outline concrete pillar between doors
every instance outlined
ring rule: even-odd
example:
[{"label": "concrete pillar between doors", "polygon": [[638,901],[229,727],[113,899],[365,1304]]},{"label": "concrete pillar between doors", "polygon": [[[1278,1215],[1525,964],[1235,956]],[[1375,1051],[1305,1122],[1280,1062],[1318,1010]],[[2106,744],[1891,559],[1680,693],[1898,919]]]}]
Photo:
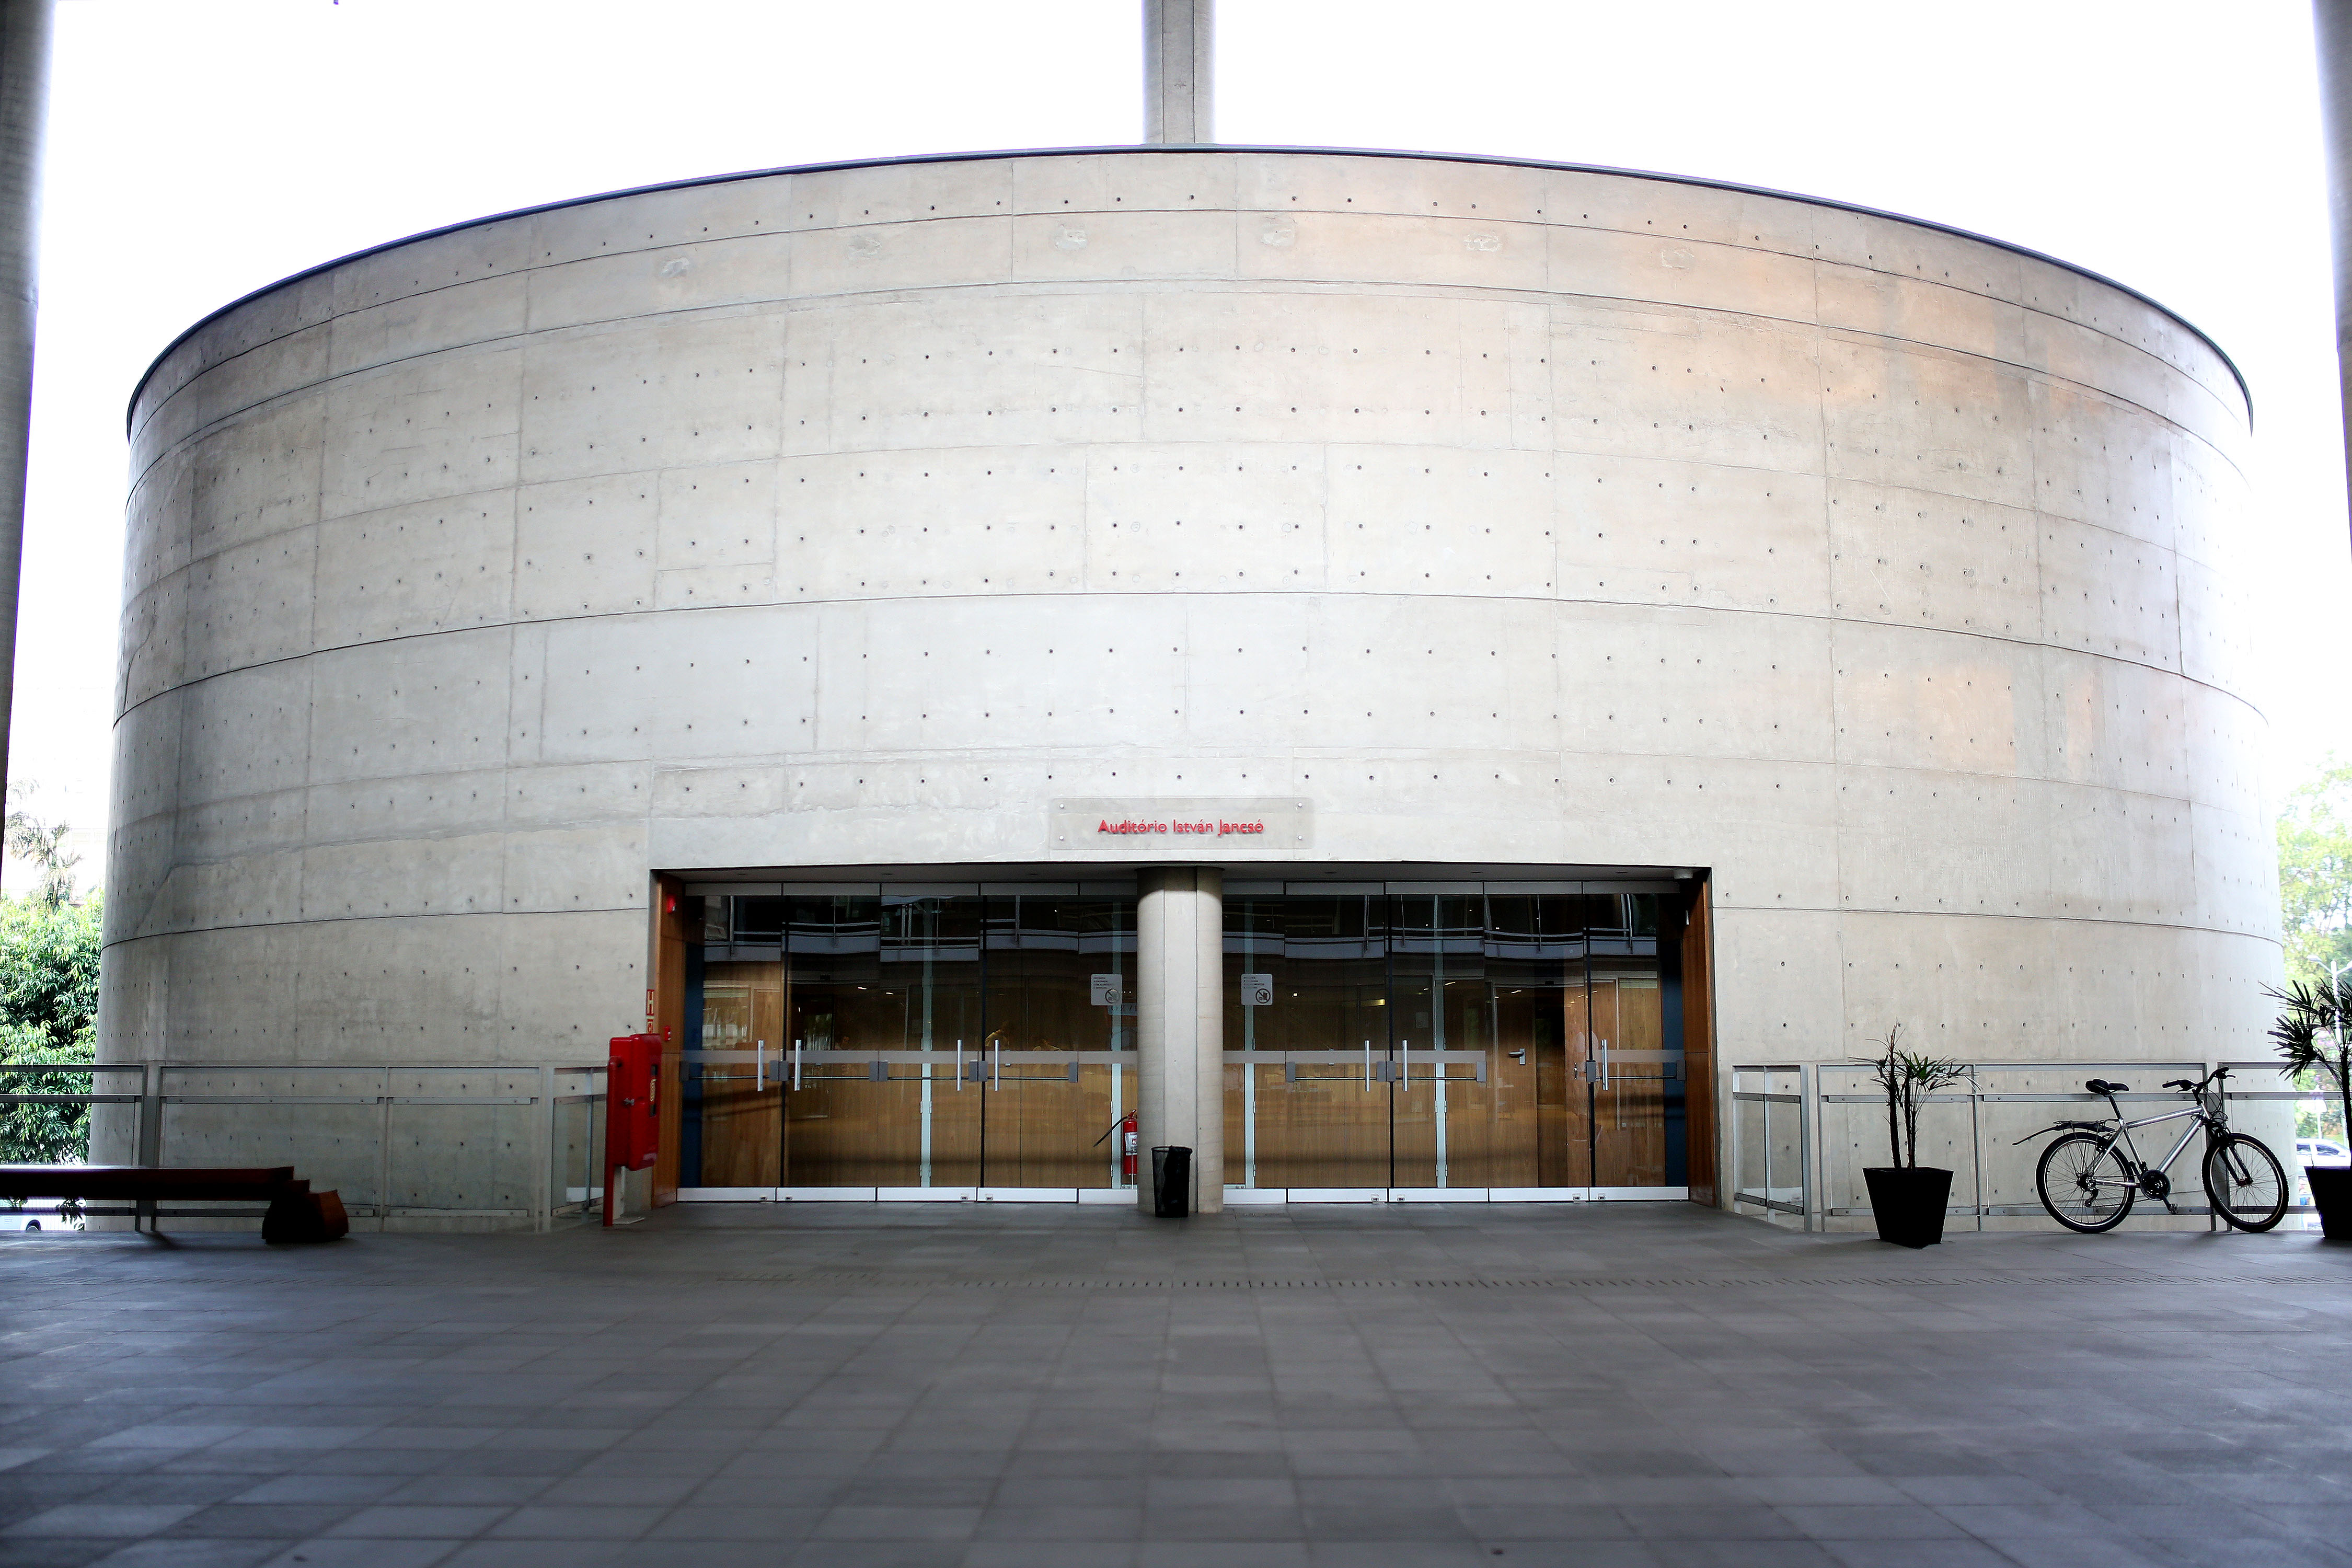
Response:
[{"label": "concrete pillar between doors", "polygon": [[1153,1204],[1150,1152],[1156,1146],[1184,1145],[1193,1150],[1191,1206],[1195,1214],[1221,1213],[1223,1189],[1223,963],[1222,870],[1212,867],[1144,869],[1139,879],[1137,1036],[1141,1155],[1138,1181],[1139,1205],[1149,1213]]}]

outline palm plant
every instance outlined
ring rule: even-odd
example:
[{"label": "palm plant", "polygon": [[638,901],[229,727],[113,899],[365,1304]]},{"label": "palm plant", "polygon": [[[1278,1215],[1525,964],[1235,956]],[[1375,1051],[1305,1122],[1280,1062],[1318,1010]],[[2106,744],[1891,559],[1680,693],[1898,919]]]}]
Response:
[{"label": "palm plant", "polygon": [[1903,1051],[1899,1043],[1901,1026],[1897,1023],[1879,1043],[1880,1052],[1876,1057],[1855,1058],[1856,1065],[1869,1068],[1885,1100],[1889,1127],[1890,1158],[1899,1168],[1916,1168],[1916,1144],[1919,1105],[1925,1099],[1968,1078],[1968,1067],[1958,1060],[1934,1058],[1922,1053]]},{"label": "palm plant", "polygon": [[2265,987],[2267,994],[2285,1007],[2268,1035],[2293,1074],[2313,1073],[2324,1090],[2331,1081],[2347,1130],[2352,1130],[2352,971],[2320,983],[2295,982],[2285,989]]}]

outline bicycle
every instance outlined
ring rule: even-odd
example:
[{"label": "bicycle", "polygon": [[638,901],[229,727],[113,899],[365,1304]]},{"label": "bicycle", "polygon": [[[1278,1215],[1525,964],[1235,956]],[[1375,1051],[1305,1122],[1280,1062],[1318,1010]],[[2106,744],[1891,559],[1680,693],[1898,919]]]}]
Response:
[{"label": "bicycle", "polygon": [[[2229,1131],[2222,1083],[2230,1069],[2218,1066],[2201,1080],[2169,1079],[2164,1087],[2181,1089],[2195,1101],[2190,1108],[2136,1121],[2126,1121],[2115,1098],[2130,1086],[2097,1079],[2085,1081],[2089,1092],[2106,1097],[2115,1115],[2096,1121],[2059,1121],[2016,1142],[2018,1146],[2055,1131],[2064,1133],[2043,1151],[2036,1168],[2036,1187],[2043,1206],[2063,1227],[2084,1234],[2103,1233],[2121,1225],[2142,1193],[2164,1205],[2174,1215],[2169,1171],[2200,1126],[2208,1137],[2201,1170],[2210,1209],[2232,1226],[2253,1233],[2272,1230],[2284,1215],[2290,1191],[2283,1168],[2272,1151],[2253,1136]],[[2195,1119],[2167,1155],[2153,1166],[2140,1161],[2131,1137],[2132,1130],[2182,1119]]]}]

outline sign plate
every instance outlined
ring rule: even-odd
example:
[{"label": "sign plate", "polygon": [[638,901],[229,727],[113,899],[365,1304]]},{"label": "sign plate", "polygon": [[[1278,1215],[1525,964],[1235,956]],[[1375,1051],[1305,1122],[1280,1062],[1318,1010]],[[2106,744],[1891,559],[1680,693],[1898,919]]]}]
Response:
[{"label": "sign plate", "polygon": [[1090,1005],[1117,1007],[1124,999],[1123,976],[1118,973],[1095,973],[1090,976]]},{"label": "sign plate", "polygon": [[1273,1000],[1273,981],[1270,973],[1244,973],[1240,976],[1240,1004],[1245,1007],[1271,1006]]},{"label": "sign plate", "polygon": [[1057,799],[1049,807],[1048,847],[1051,852],[1129,855],[1158,860],[1198,858],[1213,861],[1239,858],[1290,858],[1312,848],[1312,803],[1300,797]]}]

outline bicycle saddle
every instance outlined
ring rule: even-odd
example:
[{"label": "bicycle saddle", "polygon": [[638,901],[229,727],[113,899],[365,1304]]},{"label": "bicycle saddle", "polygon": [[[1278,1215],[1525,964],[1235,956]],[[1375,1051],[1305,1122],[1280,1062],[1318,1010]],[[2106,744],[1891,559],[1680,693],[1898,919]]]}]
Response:
[{"label": "bicycle saddle", "polygon": [[2096,1079],[2086,1080],[2086,1089],[2089,1092],[2100,1095],[2117,1094],[2130,1091],[2129,1085]]}]

